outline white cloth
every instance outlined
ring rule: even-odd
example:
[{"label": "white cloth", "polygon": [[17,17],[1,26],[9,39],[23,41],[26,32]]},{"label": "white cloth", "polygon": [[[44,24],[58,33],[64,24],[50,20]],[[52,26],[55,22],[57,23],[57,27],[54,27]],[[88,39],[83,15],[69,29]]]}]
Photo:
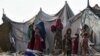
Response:
[{"label": "white cloth", "polygon": [[12,43],[16,46],[14,46],[16,49],[16,51],[25,51],[27,47],[28,41],[29,43],[28,35],[28,31],[29,25],[33,23],[35,18],[33,18],[28,21],[23,23],[19,23],[11,21],[6,15],[2,15],[6,18],[3,18],[4,23],[5,22],[7,22],[11,23],[12,26],[11,31],[9,34],[11,35],[9,35],[11,42],[14,42]]}]

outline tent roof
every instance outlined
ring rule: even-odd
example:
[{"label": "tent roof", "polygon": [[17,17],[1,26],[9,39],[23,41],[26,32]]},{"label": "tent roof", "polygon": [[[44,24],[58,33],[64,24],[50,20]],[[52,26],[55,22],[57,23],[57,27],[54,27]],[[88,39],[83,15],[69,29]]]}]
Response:
[{"label": "tent roof", "polygon": [[[81,14],[82,16],[83,11],[84,11],[88,8],[89,9],[96,15],[99,17],[100,17],[100,10],[98,9],[97,8],[100,8],[98,5],[97,7],[97,4],[93,7],[90,6],[85,9],[76,15],[72,17],[71,17],[69,21],[71,22],[69,23],[73,23],[77,20],[80,19]],[[96,7],[96,8],[95,8],[95,7]]]},{"label": "tent roof", "polygon": [[69,21],[71,24],[75,22],[76,20],[80,19],[81,15],[82,17],[82,12],[81,12],[76,15],[70,18]]},{"label": "tent roof", "polygon": [[[90,7],[90,10],[96,15],[100,17],[100,7],[96,4],[94,7]],[[99,9],[97,9],[98,7]]]},{"label": "tent roof", "polygon": [[[40,18],[46,19],[44,20],[47,21],[51,20],[52,16],[50,15],[49,15],[42,10],[42,8],[40,8],[40,10],[36,16],[36,19],[40,19],[43,20]],[[44,17],[45,17],[46,18],[44,18]],[[48,19],[50,20],[47,20]]]},{"label": "tent roof", "polygon": [[2,18],[3,22],[8,22],[20,24],[31,23],[33,23],[35,17],[33,17],[29,20],[25,22],[17,22],[13,21],[9,18],[5,15],[7,14],[3,14]]},{"label": "tent roof", "polygon": [[68,17],[67,16],[68,19],[73,16],[74,16],[74,14],[67,2],[68,1],[65,1],[65,5],[64,6],[59,12],[55,14],[55,16],[60,15],[65,11],[63,10],[66,10],[66,14]]},{"label": "tent roof", "polygon": [[59,12],[54,15],[49,15],[46,13],[40,8],[40,10],[36,16],[36,20],[37,19],[45,21],[52,21],[56,19],[57,18],[53,18],[55,17],[64,15],[66,18],[67,19],[68,19],[73,16],[74,16],[74,14],[70,8],[67,2],[68,1],[65,1],[65,5],[64,6]]},{"label": "tent roof", "polygon": [[13,21],[11,20],[6,16],[7,15],[3,13],[3,14],[2,18],[3,22],[6,22]]},{"label": "tent roof", "polygon": [[[67,19],[68,19],[74,15],[67,2],[66,0],[64,7],[56,14],[54,15],[53,16],[57,16],[62,14],[62,13],[66,12],[66,15]],[[35,19],[35,17],[33,17],[29,20],[25,22],[17,22],[13,21],[4,14],[3,13],[3,17],[7,17],[2,19],[4,23],[5,22],[9,22],[21,24],[20,23],[22,24],[30,22],[32,23]],[[53,17],[50,15],[49,15],[43,11],[42,11],[41,7],[40,10],[36,16],[36,17],[40,17],[43,16],[47,18],[50,18],[49,20],[53,20],[55,19],[50,19]],[[48,21],[48,20],[44,19],[47,21]]]},{"label": "tent roof", "polygon": [[100,10],[100,6],[97,4],[92,8],[99,10]]}]

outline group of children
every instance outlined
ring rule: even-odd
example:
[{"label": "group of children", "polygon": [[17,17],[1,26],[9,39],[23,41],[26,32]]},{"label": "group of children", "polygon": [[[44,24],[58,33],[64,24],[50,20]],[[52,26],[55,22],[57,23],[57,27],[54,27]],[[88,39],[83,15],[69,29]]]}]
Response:
[{"label": "group of children", "polygon": [[[39,27],[36,26],[34,30],[33,27],[34,29],[33,24],[29,26],[30,30],[29,28],[29,38],[31,38],[28,44],[27,50],[26,50],[25,54],[28,56],[37,56],[35,54],[37,53],[35,53],[36,51],[37,52],[39,56],[39,54],[39,52],[41,56],[43,55],[41,54],[43,51],[43,45],[44,43],[43,42],[44,40],[42,36],[41,35]],[[35,52],[33,54],[33,51],[35,51]]]},{"label": "group of children", "polygon": [[[67,56],[71,56],[71,54],[78,54],[78,50],[79,38],[79,34],[75,34],[75,35],[73,38],[71,35],[72,31],[71,28],[68,28],[66,31],[65,36],[64,34],[64,38],[62,41],[62,34],[63,24],[61,23],[61,19],[57,19],[56,24],[51,26],[51,30],[54,34],[55,32],[54,40],[54,44],[53,42],[54,46],[52,51],[54,52],[51,54],[57,55],[61,54],[63,52],[65,56],[67,53]],[[34,25],[30,25],[29,28],[31,29],[30,33],[32,34],[28,36],[32,39],[29,41],[28,48],[30,50],[36,50],[42,52],[43,52],[44,48],[43,45],[44,43],[43,42],[45,41],[41,35],[39,27],[36,26],[34,31],[33,26]],[[88,39],[89,35],[85,28],[87,27],[85,26],[83,26],[81,35],[82,39],[81,43],[82,53],[83,56],[87,56],[86,55],[88,51]]]},{"label": "group of children", "polygon": [[71,54],[78,54],[78,46],[79,48],[78,44],[80,44],[79,41],[79,37],[82,37],[81,43],[82,55],[85,56],[86,56],[86,55],[88,52],[88,40],[89,34],[87,30],[88,26],[86,25],[85,24],[82,28],[82,31],[80,32],[82,32],[80,36],[78,35],[80,34],[75,34],[75,35],[73,38],[71,35],[72,31],[71,28],[68,28],[66,31],[65,36],[64,34],[64,38],[62,41],[62,32],[63,26],[61,22],[61,19],[57,19],[57,20],[56,24],[51,26],[51,30],[54,34],[55,32],[54,40],[54,44],[53,53],[54,55],[58,55],[62,53],[63,51],[64,55],[71,56]]}]

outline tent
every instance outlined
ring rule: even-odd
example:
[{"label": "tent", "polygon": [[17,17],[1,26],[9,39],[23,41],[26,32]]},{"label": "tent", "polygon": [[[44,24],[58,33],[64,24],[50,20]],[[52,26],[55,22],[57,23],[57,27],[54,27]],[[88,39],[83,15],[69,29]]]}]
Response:
[{"label": "tent", "polygon": [[[96,9],[94,8],[96,7],[92,7],[88,6],[88,7],[75,16],[73,17],[69,20],[70,22],[73,34],[78,33],[80,34],[80,29],[81,31],[82,26],[86,24],[89,28],[89,32],[91,33],[92,31],[92,35],[89,39],[89,44],[93,45],[92,48],[91,50],[90,48],[91,52],[92,52],[96,53],[92,50],[94,49],[96,51],[100,52],[100,40],[99,42],[100,36],[100,29],[99,31],[100,25],[100,12],[99,14],[100,10]],[[82,39],[80,37],[79,42],[82,42],[80,40]],[[98,8],[99,8],[99,7],[98,6]],[[90,45],[90,47],[91,47],[91,46]]]},{"label": "tent", "polygon": [[[64,26],[64,27],[68,24],[69,26],[68,22],[69,18],[73,16],[74,15],[72,11],[67,3],[68,2],[66,2],[63,8],[56,14],[52,16],[47,14],[46,13],[41,10],[43,9],[40,9],[39,13],[34,17],[28,21],[24,22],[25,23],[15,22],[11,20],[5,15],[3,16],[7,17],[3,19],[3,22],[8,22],[12,25],[11,28],[10,37],[13,41],[14,40],[13,46],[14,45],[16,49],[16,51],[25,51],[25,50],[27,47],[28,42],[29,42],[27,34],[29,33],[27,32],[28,30],[29,25],[33,23],[34,21],[35,25],[41,22],[43,22],[45,26],[46,32],[46,38],[47,36],[45,43],[46,41],[46,47],[51,49],[50,50],[50,52],[53,46],[53,38],[54,34],[52,33],[50,29],[52,24],[55,24],[56,19],[59,17],[60,17]],[[65,32],[64,29],[63,31]]]},{"label": "tent", "polygon": [[[26,51],[24,50],[28,47],[27,46],[29,40],[27,35],[28,31],[27,33],[29,25],[33,23],[34,19],[34,17],[28,21],[26,22],[21,23],[17,22],[15,22],[11,20],[4,14],[4,15],[2,16],[6,18],[3,18],[3,22],[8,22],[12,25],[10,29],[12,31],[9,33],[9,37],[12,39],[10,41],[12,42],[13,40],[13,46],[15,47],[16,51]],[[7,32],[7,34],[8,34],[8,33]]]},{"label": "tent", "polygon": [[[46,13],[42,11],[42,10],[41,8],[38,14],[37,14],[35,19],[34,22],[36,24],[37,24],[42,21],[42,23],[43,21],[45,26],[46,32],[46,39],[47,39],[46,43],[47,47],[46,45],[47,49],[49,48],[49,51],[52,51],[53,45],[54,35],[55,34],[51,32],[51,25],[54,25],[55,24],[57,19],[60,18],[64,27],[62,35],[66,34],[65,33],[65,29],[66,30],[65,26],[69,27],[69,18],[73,16],[74,16],[74,15],[67,2],[65,2],[65,4],[63,8],[56,14],[52,16],[47,14]],[[62,38],[61,37],[61,39],[62,39]],[[48,44],[49,44],[49,45],[48,46]]]},{"label": "tent", "polygon": [[[10,23],[5,21],[6,22],[3,22],[0,26],[0,49],[5,52],[8,51],[10,51],[11,46],[9,34],[11,30],[11,24]],[[5,17],[2,17],[3,20]]]}]

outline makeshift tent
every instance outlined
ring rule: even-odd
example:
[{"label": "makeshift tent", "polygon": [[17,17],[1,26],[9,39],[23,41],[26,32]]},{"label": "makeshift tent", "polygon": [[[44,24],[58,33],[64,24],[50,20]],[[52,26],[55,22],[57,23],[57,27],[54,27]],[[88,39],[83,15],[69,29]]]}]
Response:
[{"label": "makeshift tent", "polygon": [[[10,31],[11,27],[11,24],[8,22],[4,21],[0,26],[0,49],[5,52],[7,51],[11,51],[11,46],[9,34],[11,30]],[[2,17],[3,21],[5,17]],[[4,14],[3,13],[3,15],[4,15]]]},{"label": "makeshift tent", "polygon": [[[10,29],[11,29],[10,35],[11,41],[14,41],[13,44],[16,49],[16,51],[23,51],[27,48],[28,40],[29,42],[28,35],[28,29],[29,25],[33,23],[34,19],[34,17],[28,21],[23,23],[21,23],[15,22],[11,20],[4,14],[3,18],[4,17],[7,17],[3,19],[3,22],[8,22],[12,25]],[[8,33],[7,32],[7,34],[8,34]]]},{"label": "makeshift tent", "polygon": [[[67,3],[67,1],[64,6],[58,13],[53,16],[51,16],[42,11],[42,8],[39,12],[37,16],[36,14],[36,17],[35,17],[30,20],[26,22],[22,23],[15,22],[11,20],[6,16],[8,18],[3,19],[3,21],[5,21],[9,22],[12,26],[11,33],[10,31],[10,36],[13,40],[14,39],[15,42],[14,43],[15,47],[17,51],[24,51],[27,47],[28,42],[29,42],[27,34],[29,33],[27,32],[28,30],[29,25],[33,23],[34,21],[35,25],[41,22],[43,22],[45,26],[46,32],[46,36],[48,40],[44,41],[48,44],[46,44],[46,47],[50,48],[50,51],[52,49],[53,45],[53,39],[54,33],[52,33],[50,29],[52,24],[55,24],[56,20],[56,18],[57,20],[59,16],[65,28],[66,25],[70,25],[68,23],[69,18],[73,16],[73,12],[72,11]],[[66,31],[64,30],[63,30],[64,32]],[[47,43],[48,41],[50,43]]]},{"label": "makeshift tent", "polygon": [[[70,17],[72,17],[74,15],[72,11],[67,3],[66,1],[65,4],[63,8],[56,14],[53,16],[47,14],[42,11],[42,10],[41,8],[38,14],[37,13],[34,23],[37,24],[40,22],[44,22],[45,27],[46,31],[46,40],[47,38],[46,44],[48,46],[46,46],[48,50],[48,47],[51,52],[53,47],[54,33],[51,32],[51,25],[54,25],[55,24],[57,19],[60,18],[64,27],[62,35],[64,35],[66,29],[65,26],[69,27],[69,22],[68,22]],[[61,39],[62,39],[62,38],[61,37]]]},{"label": "makeshift tent", "polygon": [[[89,28],[89,31],[90,33],[93,32],[92,36],[89,39],[90,42],[88,43],[91,44],[91,43],[95,45],[90,49],[91,51],[93,53],[93,52],[95,53],[96,52],[98,51],[100,52],[100,41],[99,40],[100,39],[100,31],[99,28],[100,28],[100,13],[99,12],[100,12],[100,10],[98,10],[89,6],[89,7],[88,7],[78,14],[76,16],[73,17],[69,20],[71,25],[72,31],[74,35],[77,32],[77,33],[80,33],[82,25],[83,26],[84,24],[88,25]],[[82,42],[80,41],[81,38],[79,39],[80,42]],[[90,39],[92,37],[92,40]],[[95,49],[93,50],[93,49]],[[91,46],[90,46],[91,47]],[[94,51],[95,50],[95,51]]]}]

